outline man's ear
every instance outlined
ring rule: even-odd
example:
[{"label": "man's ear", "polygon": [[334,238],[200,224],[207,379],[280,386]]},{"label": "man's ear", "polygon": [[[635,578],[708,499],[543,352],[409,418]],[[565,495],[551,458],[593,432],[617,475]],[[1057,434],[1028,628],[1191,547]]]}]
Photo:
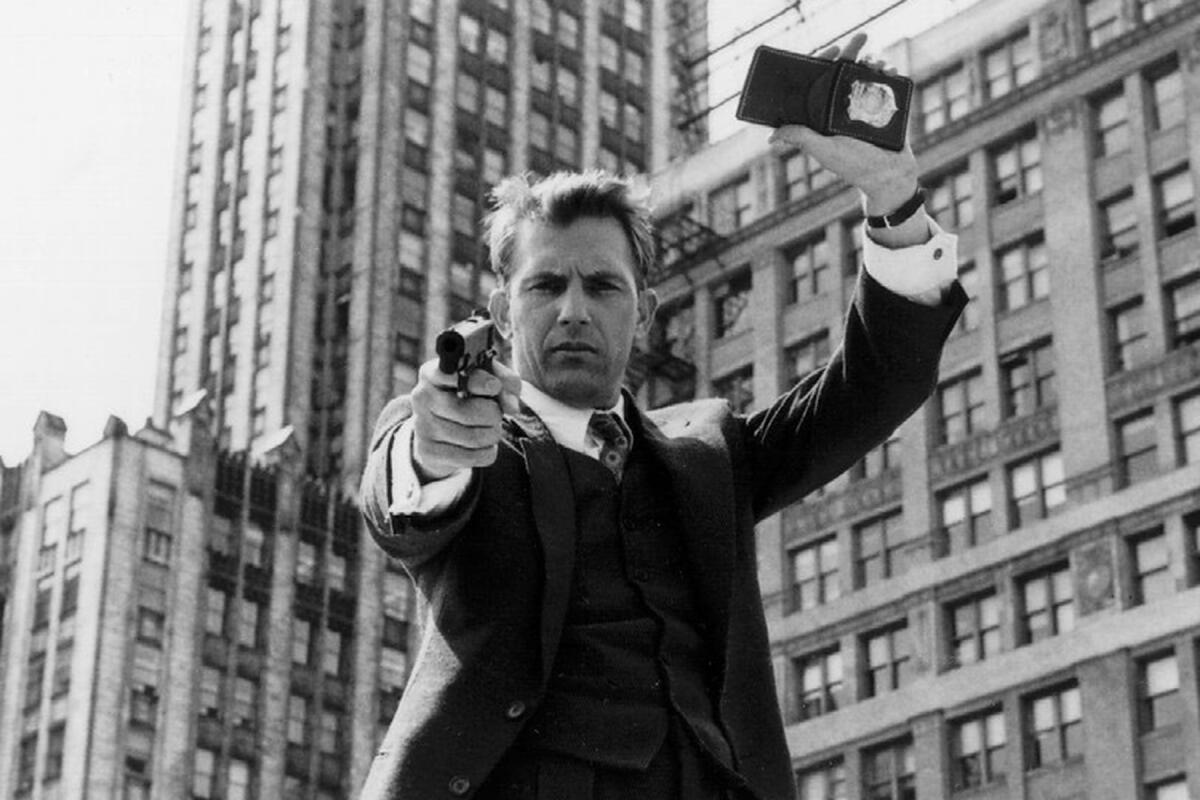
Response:
[{"label": "man's ear", "polygon": [[639,292],[637,302],[638,315],[636,325],[636,334],[645,335],[649,330],[659,304],[659,300],[656,293],[653,289],[647,288]]},{"label": "man's ear", "polygon": [[509,339],[511,332],[511,323],[509,315],[509,302],[506,288],[499,287],[492,290],[488,303],[488,309],[498,333],[505,339]]}]

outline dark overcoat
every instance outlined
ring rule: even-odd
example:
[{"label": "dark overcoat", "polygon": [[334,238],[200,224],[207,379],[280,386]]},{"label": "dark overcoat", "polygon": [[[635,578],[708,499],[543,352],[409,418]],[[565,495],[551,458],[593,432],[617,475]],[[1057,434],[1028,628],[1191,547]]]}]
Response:
[{"label": "dark overcoat", "polygon": [[[390,441],[411,410],[406,396],[392,401],[379,418],[362,486],[363,509],[376,542],[411,573],[422,600],[422,639],[409,681],[362,791],[363,800],[470,797],[502,757],[544,694],[564,622],[575,562],[575,508],[563,454],[532,413],[507,417],[496,463],[475,473],[465,498],[436,519],[391,516]],[[720,671],[718,710],[740,773],[762,800],[794,797],[793,776],[778,705],[757,575],[754,524],[837,476],[883,440],[924,402],[935,385],[941,348],[967,298],[956,283],[937,307],[923,306],[889,292],[863,272],[846,319],[843,341],[828,363],[764,409],[746,417],[733,413],[724,400],[702,400],[642,413],[628,403],[646,445],[669,473],[691,578]]]}]

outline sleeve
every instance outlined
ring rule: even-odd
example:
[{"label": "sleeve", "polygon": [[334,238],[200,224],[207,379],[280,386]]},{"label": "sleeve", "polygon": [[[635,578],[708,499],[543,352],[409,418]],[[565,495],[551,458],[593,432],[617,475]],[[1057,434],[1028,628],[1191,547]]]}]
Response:
[{"label": "sleeve", "polygon": [[394,516],[431,516],[444,513],[467,494],[472,472],[468,469],[461,469],[449,476],[422,484],[416,472],[412,459],[412,444],[414,429],[413,417],[404,421],[390,443],[391,477],[391,504],[388,511]]},{"label": "sleeve", "polygon": [[878,284],[891,291],[922,305],[935,306],[941,302],[945,292],[957,278],[957,235],[946,232],[931,219],[929,219],[931,238],[925,243],[897,249],[889,249],[874,241],[867,232],[863,239],[864,269]]}]

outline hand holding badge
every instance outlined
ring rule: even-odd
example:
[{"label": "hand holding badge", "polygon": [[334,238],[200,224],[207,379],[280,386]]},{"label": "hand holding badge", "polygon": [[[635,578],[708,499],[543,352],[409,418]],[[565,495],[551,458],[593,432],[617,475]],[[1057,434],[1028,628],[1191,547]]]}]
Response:
[{"label": "hand holding badge", "polygon": [[914,84],[910,79],[850,58],[831,59],[804,55],[762,45],[756,50],[746,78],[736,115],[741,120],[776,127],[794,124],[805,126],[823,135],[847,135],[895,152],[903,149]]}]

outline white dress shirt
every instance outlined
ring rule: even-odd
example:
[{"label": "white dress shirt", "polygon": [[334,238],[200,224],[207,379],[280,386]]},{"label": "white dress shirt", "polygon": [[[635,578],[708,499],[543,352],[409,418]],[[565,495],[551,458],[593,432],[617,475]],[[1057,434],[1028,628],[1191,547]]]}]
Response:
[{"label": "white dress shirt", "polygon": [[[869,232],[863,238],[863,267],[879,284],[893,292],[925,305],[935,305],[941,301],[942,293],[957,277],[957,235],[946,232],[930,218],[930,239],[925,243],[897,249],[883,247],[870,238]],[[471,469],[463,469],[447,477],[421,484],[412,462],[413,421],[410,417],[402,424],[392,443],[392,504],[389,510],[394,515],[434,515],[449,508],[468,488],[471,476]],[[600,444],[592,440],[587,430],[593,410],[573,408],[545,394],[527,382],[522,382],[521,399],[544,423],[557,443],[595,458],[599,456]],[[611,409],[625,418],[624,397]]]}]

